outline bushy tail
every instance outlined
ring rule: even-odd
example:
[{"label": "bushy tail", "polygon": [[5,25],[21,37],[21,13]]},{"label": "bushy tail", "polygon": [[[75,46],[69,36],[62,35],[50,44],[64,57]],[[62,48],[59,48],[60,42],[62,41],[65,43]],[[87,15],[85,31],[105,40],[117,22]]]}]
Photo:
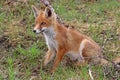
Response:
[{"label": "bushy tail", "polygon": [[102,58],[100,62],[101,65],[105,65],[109,63],[109,61],[103,58]]},{"label": "bushy tail", "polygon": [[110,58],[102,57],[100,64],[101,62],[101,65],[104,65],[111,64],[111,63],[115,65],[120,65],[120,56],[112,60],[108,59]]}]

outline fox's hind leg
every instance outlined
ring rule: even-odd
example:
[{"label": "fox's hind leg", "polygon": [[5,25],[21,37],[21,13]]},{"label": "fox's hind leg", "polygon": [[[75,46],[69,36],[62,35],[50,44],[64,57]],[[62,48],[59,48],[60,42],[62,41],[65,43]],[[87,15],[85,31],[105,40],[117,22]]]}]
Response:
[{"label": "fox's hind leg", "polygon": [[79,48],[79,52],[78,55],[79,53],[79,58],[77,60],[74,64],[76,66],[84,65],[85,64],[85,60],[83,56],[83,50],[85,46],[86,39],[82,41]]}]

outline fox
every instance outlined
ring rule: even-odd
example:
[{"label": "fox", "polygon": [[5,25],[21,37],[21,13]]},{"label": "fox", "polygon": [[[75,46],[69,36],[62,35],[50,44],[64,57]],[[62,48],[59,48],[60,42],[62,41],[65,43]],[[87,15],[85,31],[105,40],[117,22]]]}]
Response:
[{"label": "fox", "polygon": [[55,58],[54,61],[52,68],[50,71],[52,73],[54,73],[56,70],[59,64],[62,60],[64,56],[67,56],[71,59],[69,60],[75,61],[76,65],[83,65],[85,63],[91,63],[103,64],[108,62],[104,59],[101,57],[103,56],[101,47],[95,41],[89,37],[77,31],[77,30],[65,27],[65,25],[59,22],[58,22],[56,14],[53,9],[49,8],[51,7],[46,7],[45,10],[40,10],[38,9],[34,6],[32,6],[32,8],[35,18],[35,26],[33,30],[33,32],[37,34],[42,33],[45,38],[46,44],[48,48],[48,50],[45,55],[42,66],[43,68],[46,67],[49,62]]}]

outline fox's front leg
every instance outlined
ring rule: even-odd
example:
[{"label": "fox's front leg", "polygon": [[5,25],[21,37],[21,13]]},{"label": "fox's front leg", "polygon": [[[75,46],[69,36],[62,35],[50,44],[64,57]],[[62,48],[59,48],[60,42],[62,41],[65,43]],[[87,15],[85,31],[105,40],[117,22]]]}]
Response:
[{"label": "fox's front leg", "polygon": [[65,50],[63,49],[59,49],[56,55],[54,62],[54,64],[51,70],[51,73],[53,73],[56,69],[58,65],[61,61],[65,53]]},{"label": "fox's front leg", "polygon": [[43,68],[52,60],[55,55],[55,53],[50,50],[49,49],[46,53],[45,58],[44,56],[44,61],[42,66]]}]

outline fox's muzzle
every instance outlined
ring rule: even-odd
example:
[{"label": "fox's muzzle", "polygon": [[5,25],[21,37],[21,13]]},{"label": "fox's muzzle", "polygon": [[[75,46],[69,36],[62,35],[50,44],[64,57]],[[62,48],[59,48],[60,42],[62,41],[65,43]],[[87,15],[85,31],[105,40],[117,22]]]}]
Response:
[{"label": "fox's muzzle", "polygon": [[39,33],[43,33],[45,31],[43,30],[33,30],[34,33],[38,34]]}]

